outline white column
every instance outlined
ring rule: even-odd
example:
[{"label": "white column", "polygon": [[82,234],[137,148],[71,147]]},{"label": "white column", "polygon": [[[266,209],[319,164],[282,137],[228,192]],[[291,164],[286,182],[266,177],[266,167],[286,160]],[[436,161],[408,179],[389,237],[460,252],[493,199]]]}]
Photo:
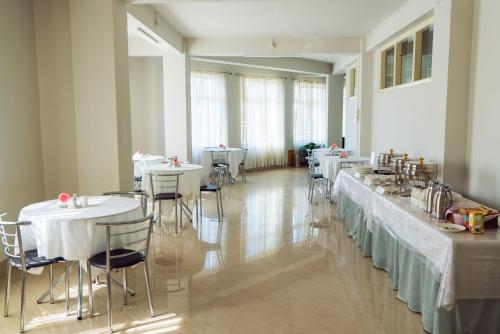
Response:
[{"label": "white column", "polygon": [[132,180],[130,110],[128,68],[128,50],[126,11],[125,4],[118,0],[70,0],[71,40],[73,62],[73,78],[75,125],[79,192],[83,194],[97,194],[107,190],[130,189]]},{"label": "white column", "polygon": [[168,54],[163,57],[164,91],[164,109],[165,131],[165,152],[167,156],[175,155],[184,160],[189,159],[188,142],[188,121],[187,102],[189,96],[187,83],[190,80],[186,66],[186,59],[185,54]]}]

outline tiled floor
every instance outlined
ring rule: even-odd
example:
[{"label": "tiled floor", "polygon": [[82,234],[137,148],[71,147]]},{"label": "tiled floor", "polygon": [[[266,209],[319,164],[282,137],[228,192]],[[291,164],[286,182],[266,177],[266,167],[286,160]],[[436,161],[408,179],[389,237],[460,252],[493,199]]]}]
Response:
[{"label": "tiled floor", "polygon": [[[115,285],[113,292],[113,310],[114,330],[126,333],[253,333],[423,333],[420,315],[410,311],[404,303],[397,300],[386,273],[373,267],[370,258],[364,258],[360,251],[344,232],[342,223],[336,222],[334,208],[323,201],[318,193],[312,210],[307,203],[306,171],[302,169],[281,169],[248,174],[248,184],[238,183],[226,188],[224,195],[225,218],[222,224],[218,224],[214,196],[206,194],[204,202],[205,215],[202,222],[187,225],[178,237],[159,229],[155,231],[150,261],[154,288],[153,293],[156,318],[149,317],[142,265],[129,271],[129,286],[136,290],[136,296],[130,297],[128,306],[122,306],[122,291]],[[64,291],[62,286],[56,289],[56,304],[37,304],[36,299],[48,286],[47,274],[28,277],[26,331],[33,333],[105,333],[107,329],[106,306],[106,290],[104,285],[94,285],[96,316],[78,321],[75,316],[76,290],[76,277],[72,276],[72,315],[66,316],[64,309]],[[19,284],[16,273],[11,297],[10,316],[0,320],[0,333],[16,333],[19,325]],[[310,229],[311,210],[313,217],[330,224],[330,228]],[[218,229],[222,229],[220,244],[216,241]],[[3,302],[3,279],[0,298]],[[57,270],[58,275],[64,269],[61,265]]]}]

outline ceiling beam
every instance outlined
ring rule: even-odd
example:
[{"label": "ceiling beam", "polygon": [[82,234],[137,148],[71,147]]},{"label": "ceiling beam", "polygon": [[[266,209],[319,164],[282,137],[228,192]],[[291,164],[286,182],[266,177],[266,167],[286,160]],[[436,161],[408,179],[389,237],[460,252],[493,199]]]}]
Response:
[{"label": "ceiling beam", "polygon": [[274,39],[274,46],[272,37],[226,37],[222,38],[202,38],[186,39],[186,51],[193,56],[235,56],[258,57],[298,57],[302,54],[359,54],[361,50],[361,38],[355,38],[310,37],[282,37]]},{"label": "ceiling beam", "polygon": [[171,25],[160,16],[156,12],[153,8],[149,6],[129,5],[127,8],[127,12],[133,16],[172,47],[178,51],[182,53],[184,52],[184,39],[182,35]]},{"label": "ceiling beam", "polygon": [[325,76],[332,74],[332,64],[325,62],[300,58],[284,57],[191,57],[191,59],[201,61],[225,64],[231,65],[235,65],[272,70],[285,71],[290,72]]}]

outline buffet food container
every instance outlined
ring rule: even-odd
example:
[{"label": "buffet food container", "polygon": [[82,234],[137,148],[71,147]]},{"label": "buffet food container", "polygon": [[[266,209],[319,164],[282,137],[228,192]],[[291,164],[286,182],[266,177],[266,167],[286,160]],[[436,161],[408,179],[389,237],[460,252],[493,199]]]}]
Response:
[{"label": "buffet food container", "polygon": [[390,166],[391,171],[394,175],[395,183],[398,185],[402,185],[404,181],[404,176],[403,172],[405,167],[408,162],[417,162],[414,160],[409,160],[408,158],[408,154],[404,154],[403,157],[393,157],[391,161]]},{"label": "buffet food container", "polygon": [[405,182],[414,186],[426,188],[428,181],[437,179],[438,173],[438,165],[435,163],[424,162],[424,158],[420,158],[419,161],[409,161],[405,163],[403,170],[403,174]]},{"label": "buffet food container", "polygon": [[401,158],[405,157],[401,154],[395,154],[393,149],[391,149],[389,153],[379,153],[378,160],[379,168],[389,170],[391,167],[391,162],[396,158]]}]

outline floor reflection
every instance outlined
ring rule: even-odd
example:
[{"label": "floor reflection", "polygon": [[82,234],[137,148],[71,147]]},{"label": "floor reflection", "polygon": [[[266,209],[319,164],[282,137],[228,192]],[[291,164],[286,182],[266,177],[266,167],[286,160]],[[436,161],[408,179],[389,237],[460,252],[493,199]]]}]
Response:
[{"label": "floor reflection", "polygon": [[[335,220],[335,210],[318,191],[311,206],[307,200],[307,178],[305,169],[290,168],[248,174],[248,183],[228,186],[223,193],[225,215],[222,222],[218,222],[215,196],[204,196],[202,220],[186,223],[181,233],[175,235],[171,228],[155,228],[151,245],[150,264],[155,309],[159,317],[149,319],[142,267],[132,268],[129,273],[129,286],[137,291],[125,308],[121,303],[121,290],[113,289],[113,319],[116,327],[124,332],[225,334],[232,333],[423,333],[419,315],[409,311],[405,304],[398,301],[385,272],[373,268],[370,258],[364,258],[355,243],[345,235],[343,224]],[[30,279],[27,315],[27,329],[34,333],[78,332],[99,333],[106,331],[106,289],[97,289],[95,299],[96,317],[80,321],[64,315],[63,288],[56,289],[57,302],[53,305],[47,304],[36,305],[33,298],[47,288],[47,277],[43,275]],[[2,322],[2,331],[14,333],[18,325],[18,312],[12,312],[12,316]],[[19,283],[14,279],[11,309],[18,311]],[[310,224],[314,219],[324,223],[324,228],[312,228]],[[164,217],[165,225],[173,222],[172,217]],[[74,310],[76,295],[72,293],[71,303]],[[59,266],[55,269],[60,273],[64,268]],[[76,283],[76,277],[72,277],[72,285]]]}]

